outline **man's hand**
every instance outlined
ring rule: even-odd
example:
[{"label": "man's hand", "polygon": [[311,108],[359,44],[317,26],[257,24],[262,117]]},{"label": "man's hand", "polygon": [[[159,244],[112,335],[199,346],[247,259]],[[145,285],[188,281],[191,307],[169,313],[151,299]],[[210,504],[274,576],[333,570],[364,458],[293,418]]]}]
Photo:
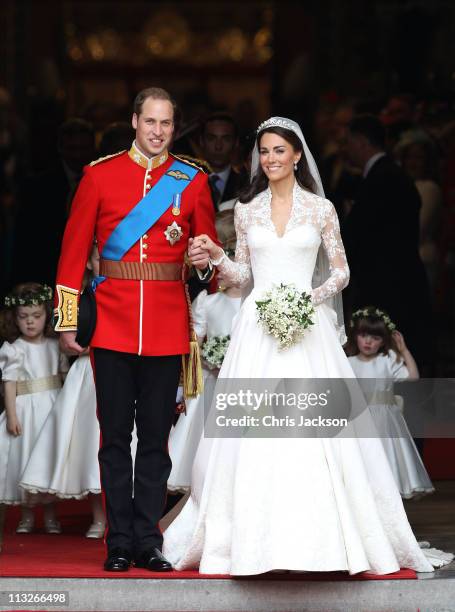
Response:
[{"label": "man's hand", "polygon": [[209,261],[209,254],[207,250],[202,247],[202,243],[199,242],[197,238],[196,239],[190,238],[188,245],[188,256],[193,266],[200,270],[204,270],[208,267]]},{"label": "man's hand", "polygon": [[197,237],[189,239],[188,255],[192,264],[201,271],[207,268],[209,263],[209,258],[215,259],[221,257],[223,250],[215,244],[207,235],[204,234]]},{"label": "man's hand", "polygon": [[64,332],[60,332],[60,336],[59,340],[60,348],[65,354],[70,355],[80,355],[84,353],[85,349],[79,345],[76,341],[76,335],[77,335],[75,331],[66,331]]}]

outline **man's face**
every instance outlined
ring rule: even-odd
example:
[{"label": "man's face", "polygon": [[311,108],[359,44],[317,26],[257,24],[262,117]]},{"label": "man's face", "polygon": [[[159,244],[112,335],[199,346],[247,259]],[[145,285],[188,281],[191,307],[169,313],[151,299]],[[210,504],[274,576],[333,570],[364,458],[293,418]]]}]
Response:
[{"label": "man's face", "polygon": [[81,173],[84,166],[92,161],[95,157],[94,137],[88,133],[76,133],[74,134],[68,134],[63,137],[60,146],[60,153],[62,158],[72,171],[77,174]]},{"label": "man's face", "polygon": [[136,143],[139,148],[146,156],[151,157],[159,155],[169,147],[174,131],[174,110],[172,104],[167,100],[147,98],[142,105],[142,110],[139,115],[133,114],[132,125],[136,132]]},{"label": "man's face", "polygon": [[203,148],[203,152],[206,159],[215,171],[222,170],[231,164],[233,154],[236,144],[236,140],[234,127],[231,123],[221,120],[215,120],[207,123],[204,131],[201,137],[201,144]]},{"label": "man's face", "polygon": [[354,134],[347,128],[344,134],[342,147],[344,153],[350,162],[356,167],[362,169],[365,161],[364,146],[364,137],[358,134]]}]

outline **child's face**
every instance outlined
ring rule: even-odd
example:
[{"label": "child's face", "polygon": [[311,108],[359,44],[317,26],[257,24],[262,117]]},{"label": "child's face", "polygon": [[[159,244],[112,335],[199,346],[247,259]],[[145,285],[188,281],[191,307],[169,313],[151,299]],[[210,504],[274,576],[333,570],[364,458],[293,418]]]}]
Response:
[{"label": "child's face", "polygon": [[232,286],[228,279],[224,277],[223,273],[220,270],[217,274],[217,281],[218,287],[222,287],[223,289],[224,290],[229,288]]},{"label": "child's face", "polygon": [[99,262],[100,258],[98,248],[94,246],[91,253],[89,260],[89,264],[87,267],[91,270],[94,277],[100,276],[99,275]]},{"label": "child's face", "polygon": [[46,324],[46,312],[44,304],[39,305],[19,306],[16,311],[16,322],[19,328],[21,335],[30,340],[35,340],[40,338],[43,334]]},{"label": "child's face", "polygon": [[358,349],[361,354],[367,357],[376,355],[379,351],[382,346],[383,346],[384,342],[381,336],[369,334],[369,333],[363,332],[356,335],[357,345]]}]

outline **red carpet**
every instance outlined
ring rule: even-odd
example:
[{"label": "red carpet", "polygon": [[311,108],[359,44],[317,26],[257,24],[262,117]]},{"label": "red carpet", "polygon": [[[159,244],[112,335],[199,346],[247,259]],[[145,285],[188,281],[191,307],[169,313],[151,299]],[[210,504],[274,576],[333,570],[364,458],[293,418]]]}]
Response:
[{"label": "red carpet", "polygon": [[[19,535],[14,532],[20,511],[17,507],[10,507],[7,514],[2,552],[0,556],[0,576],[9,577],[97,578],[196,579],[202,578],[213,579],[232,579],[227,575],[204,575],[194,571],[158,573],[153,573],[143,569],[133,569],[125,573],[111,573],[103,571],[102,566],[105,555],[105,549],[102,541],[85,539],[84,534],[90,523],[89,508],[87,502],[68,501],[59,504],[58,512],[63,528],[63,535],[47,535],[40,528],[42,521],[40,514],[37,515],[37,530],[35,534]],[[273,573],[259,576],[248,577],[248,579],[297,580],[368,580],[415,579],[417,574],[412,570],[403,569],[399,572],[383,576],[365,573],[350,576],[342,572],[291,574],[277,574]]]},{"label": "red carpet", "polygon": [[455,479],[455,463],[453,459],[455,448],[455,441],[450,438],[427,438],[424,444],[424,462],[432,480],[451,480]]}]

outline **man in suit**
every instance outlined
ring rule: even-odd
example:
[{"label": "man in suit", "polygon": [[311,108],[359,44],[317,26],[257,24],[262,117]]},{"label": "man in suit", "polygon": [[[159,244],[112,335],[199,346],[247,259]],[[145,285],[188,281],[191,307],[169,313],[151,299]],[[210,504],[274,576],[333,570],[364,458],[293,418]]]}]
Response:
[{"label": "man in suit", "polygon": [[350,306],[354,309],[370,305],[374,305],[387,311],[403,335],[420,368],[431,364],[431,309],[428,283],[424,267],[419,255],[419,222],[420,198],[413,182],[395,162],[385,153],[385,130],[379,119],[371,115],[359,115],[350,121],[345,142],[346,152],[351,162],[361,170],[363,177],[358,189],[354,204],[343,225],[343,238],[351,271]]},{"label": "man in suit", "polygon": [[209,164],[213,171],[209,177],[209,181],[216,210],[224,210],[222,204],[235,199],[248,180],[247,171],[237,171],[232,165],[236,149],[238,145],[238,132],[236,124],[232,116],[227,113],[221,112],[209,115],[202,124],[200,143],[203,157]]},{"label": "man in suit", "polygon": [[[168,436],[174,419],[176,394],[181,372],[182,355],[190,354],[191,322],[184,281],[184,258],[193,236],[206,232],[215,239],[214,212],[207,177],[199,168],[170,154],[168,148],[173,136],[175,103],[167,92],[160,88],[148,88],[139,93],[135,100],[132,124],[137,136],[130,149],[101,159],[86,168],[73,202],[63,241],[57,276],[56,299],[56,331],[60,332],[62,348],[68,353],[80,354],[83,350],[76,340],[79,296],[85,267],[95,235],[100,253],[100,275],[96,280],[97,322],[90,345],[97,397],[97,412],[101,430],[100,469],[108,526],[106,538],[107,556],[104,566],[106,571],[127,571],[132,562],[151,571],[170,571],[172,566],[161,554],[162,536],[158,524],[164,507],[171,464],[167,447]],[[206,256],[195,263],[203,280],[209,280],[212,272]],[[137,429],[138,442],[133,475],[130,446],[134,422]],[[187,373],[193,364],[185,360]]]}]

